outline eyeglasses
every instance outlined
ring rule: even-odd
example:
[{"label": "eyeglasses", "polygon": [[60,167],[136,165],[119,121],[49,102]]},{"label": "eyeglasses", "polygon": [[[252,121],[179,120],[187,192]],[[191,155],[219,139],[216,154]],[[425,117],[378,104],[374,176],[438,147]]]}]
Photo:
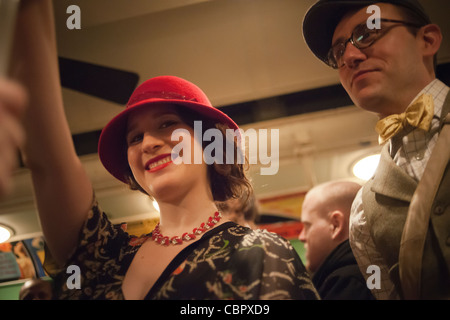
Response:
[{"label": "eyeglasses", "polygon": [[396,25],[392,25],[387,27],[381,26],[381,28],[376,28],[370,29],[367,25],[367,23],[363,23],[355,27],[349,39],[340,42],[331,47],[328,53],[326,63],[331,67],[335,69],[341,68],[345,63],[343,59],[347,44],[349,42],[354,46],[359,49],[364,49],[369,47],[393,28],[395,27],[404,25],[416,28],[422,27],[422,25],[407,22],[398,20],[384,19],[380,19],[381,22],[386,22],[397,23]]}]

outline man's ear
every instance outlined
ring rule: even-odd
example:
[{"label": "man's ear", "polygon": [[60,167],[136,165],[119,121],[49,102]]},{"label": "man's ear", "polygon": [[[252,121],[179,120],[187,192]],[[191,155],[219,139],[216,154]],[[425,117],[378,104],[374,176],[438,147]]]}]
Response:
[{"label": "man's ear", "polygon": [[332,228],[332,239],[334,240],[340,238],[343,233],[345,229],[344,225],[345,221],[344,214],[340,211],[336,210],[331,213],[330,217],[330,221]]},{"label": "man's ear", "polygon": [[423,40],[423,52],[424,56],[433,57],[438,51],[441,45],[443,36],[441,30],[439,26],[435,24],[429,24],[421,28],[420,35]]}]

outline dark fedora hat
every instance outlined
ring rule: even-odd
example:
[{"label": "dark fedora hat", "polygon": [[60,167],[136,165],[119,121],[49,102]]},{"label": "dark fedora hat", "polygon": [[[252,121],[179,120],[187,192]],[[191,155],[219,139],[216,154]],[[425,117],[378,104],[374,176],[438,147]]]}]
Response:
[{"label": "dark fedora hat", "polygon": [[361,8],[378,3],[389,3],[398,6],[404,7],[410,10],[417,15],[417,17],[423,21],[416,21],[425,24],[431,23],[431,20],[420,3],[416,0],[327,0],[318,0],[307,12],[303,21],[303,36],[310,50],[323,62],[327,62],[327,55],[332,43],[332,38],[336,27],[345,14],[351,10]]}]

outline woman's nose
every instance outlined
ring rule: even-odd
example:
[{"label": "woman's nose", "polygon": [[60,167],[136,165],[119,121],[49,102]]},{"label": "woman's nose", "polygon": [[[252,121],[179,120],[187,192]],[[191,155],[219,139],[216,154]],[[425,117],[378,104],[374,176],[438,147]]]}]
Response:
[{"label": "woman's nose", "polygon": [[151,153],[160,148],[161,148],[164,143],[162,139],[149,133],[144,133],[142,143],[142,151],[144,152]]}]

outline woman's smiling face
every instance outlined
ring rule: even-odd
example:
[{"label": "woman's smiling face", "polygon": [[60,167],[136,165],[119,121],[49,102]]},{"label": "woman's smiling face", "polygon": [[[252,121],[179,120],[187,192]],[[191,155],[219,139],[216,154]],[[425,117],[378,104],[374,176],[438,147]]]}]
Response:
[{"label": "woman's smiling face", "polygon": [[[126,138],[128,149],[127,153],[129,165],[136,181],[148,194],[158,200],[163,200],[171,197],[184,196],[187,192],[201,188],[209,187],[207,171],[207,166],[202,160],[202,164],[186,163],[189,161],[181,161],[180,165],[172,162],[172,149],[182,141],[186,147],[190,147],[192,157],[195,150],[201,150],[201,142],[195,139],[193,128],[186,124],[178,114],[176,106],[168,104],[157,104],[147,108],[143,108],[134,112],[129,116],[127,133]],[[175,129],[180,129],[182,140],[172,139],[172,134]]]}]

